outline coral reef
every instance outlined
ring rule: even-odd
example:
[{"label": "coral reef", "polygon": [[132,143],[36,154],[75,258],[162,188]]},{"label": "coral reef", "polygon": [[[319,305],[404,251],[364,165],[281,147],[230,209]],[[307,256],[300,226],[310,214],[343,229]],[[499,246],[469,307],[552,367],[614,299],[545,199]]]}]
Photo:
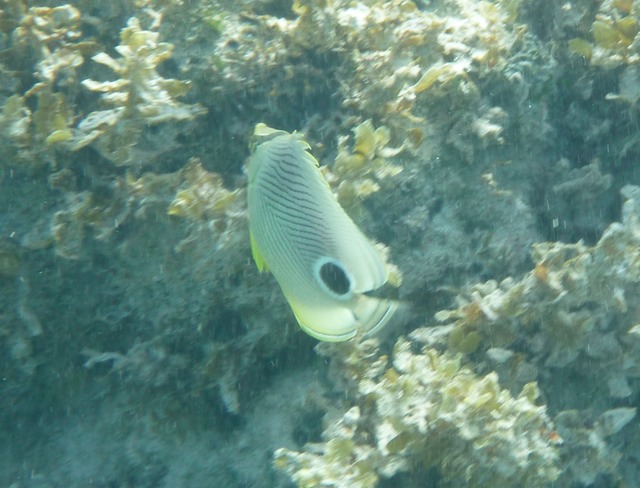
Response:
[{"label": "coral reef", "polygon": [[[390,127],[392,143],[399,145],[404,141],[414,149],[422,139],[434,137],[438,131],[423,125],[440,103],[466,104],[465,121],[458,120],[463,111],[450,110],[450,120],[432,120],[437,124],[448,123],[452,143],[459,145],[466,134],[452,134],[463,127],[471,133],[473,122],[482,115],[470,115],[475,109],[480,113],[487,109],[478,104],[478,84],[506,67],[508,57],[523,39],[525,28],[513,23],[517,9],[516,2],[471,2],[460,0],[439,8],[421,9],[412,2],[392,1],[381,4],[361,2],[297,2],[294,7],[293,19],[263,15],[245,16],[243,23],[226,22],[220,38],[221,83],[241,85],[248,90],[260,89],[268,93],[276,107],[283,101],[282,80],[299,79],[302,83],[300,90],[308,100],[324,96],[316,91],[324,86],[316,78],[327,78],[321,70],[330,70],[339,82],[337,95],[342,109],[355,114],[346,120],[344,129],[350,129],[368,119]],[[247,52],[251,55],[252,67],[259,66],[260,79],[246,71],[249,67],[246,62]],[[304,54],[314,52],[311,63],[304,61]],[[284,63],[289,67],[284,74],[277,68]],[[286,92],[287,98],[297,98],[298,93]],[[313,62],[323,58],[333,63]],[[474,157],[469,152],[465,157],[470,160]],[[472,148],[465,143],[467,153]]]},{"label": "coral reef", "polygon": [[[23,164],[42,165],[55,160],[54,145],[70,139],[74,113],[66,99],[73,96],[77,83],[77,71],[84,61],[84,55],[95,49],[95,43],[81,39],[80,24],[80,11],[69,4],[56,7],[31,7],[27,10],[19,1],[10,8],[3,10],[3,31],[11,36],[11,44],[5,52],[5,70],[4,77],[8,86],[14,86],[14,92],[5,99],[1,117],[2,137],[7,147],[8,162],[18,161]],[[23,93],[15,93],[20,87],[27,90]]]},{"label": "coral reef", "polygon": [[[32,74],[37,81],[27,94],[28,96],[46,88],[61,88],[65,86],[73,86],[76,82],[76,71],[82,65],[84,60],[83,55],[93,49],[93,43],[81,41],[82,34],[79,28],[81,13],[77,8],[67,4],[51,8],[35,6],[30,8],[18,19],[14,16],[13,21],[17,24],[11,33],[12,41],[12,60],[23,63],[27,66],[34,66],[35,70]],[[13,9],[22,10],[19,5],[15,5]]]},{"label": "coral reef", "polygon": [[[612,224],[596,245],[548,243],[534,245],[535,268],[519,282],[512,279],[476,285],[459,298],[460,308],[435,314],[438,320],[454,322],[440,329],[415,329],[410,340],[402,339],[394,345],[390,366],[373,341],[355,342],[338,347],[322,345],[319,350],[332,358],[333,374],[342,377],[335,382],[354,403],[338,420],[329,420],[321,443],[309,443],[302,452],[286,449],[275,451],[275,466],[285,471],[298,486],[376,486],[381,478],[390,478],[402,471],[415,469],[417,459],[441,473],[441,486],[468,484],[475,486],[540,486],[557,479],[564,484],[592,485],[600,476],[619,481],[623,478],[619,466],[623,454],[607,439],[631,439],[637,427],[628,428],[637,408],[616,408],[616,399],[634,397],[640,363],[636,304],[627,299],[639,295],[640,187],[627,186],[621,191],[625,199],[622,222]],[[449,353],[439,354],[432,346],[442,344],[445,339],[449,348],[483,359],[476,368],[494,368],[499,372],[478,376]],[[532,403],[540,396],[533,380],[537,379],[556,420],[554,426],[546,409]],[[586,389],[592,393],[588,409],[581,409]],[[580,386],[571,395],[563,385],[570,381]],[[520,393],[515,400],[500,384]],[[527,353],[512,351],[515,343]],[[414,352],[419,344],[425,344],[419,353]]]},{"label": "coral reef", "polygon": [[[454,324],[449,343],[451,347],[469,353],[484,343],[484,347],[510,347],[516,340],[527,339],[532,356],[527,360],[553,368],[562,368],[565,373],[572,370],[587,378],[591,388],[605,387],[612,398],[624,398],[632,394],[628,379],[637,377],[638,351],[630,331],[638,314],[633,298],[639,291],[640,277],[637,273],[640,247],[638,221],[640,214],[640,191],[638,187],[627,186],[621,191],[625,199],[622,223],[612,223],[595,246],[589,247],[583,244],[544,243],[533,245],[533,258],[537,266],[520,281],[509,278],[500,283],[492,281],[474,286],[458,297],[459,309],[438,312],[436,319]],[[475,348],[467,345],[472,336]],[[563,403],[573,401],[565,396]]]},{"label": "coral reef", "polygon": [[[191,105],[178,102],[174,99],[185,95],[190,86],[189,82],[163,78],[157,71],[158,65],[172,56],[172,44],[158,42],[159,33],[153,31],[143,30],[138,19],[133,16],[121,33],[121,44],[115,48],[122,58],[116,60],[103,51],[93,56],[94,61],[106,66],[122,77],[118,80],[99,82],[88,78],[81,83],[89,90],[102,93],[101,100],[114,108],[92,112],[78,124],[71,142],[72,149],[77,150],[95,141],[99,153],[117,165],[143,165],[144,159],[134,149],[140,140],[145,127],[173,120],[178,121],[190,120],[206,112],[203,106],[197,104]],[[172,137],[164,131],[160,140],[171,147]],[[169,148],[154,148],[153,158]]]},{"label": "coral reef", "polygon": [[[637,405],[640,356],[638,313],[638,189],[625,187],[621,215],[619,189],[638,180],[639,0],[414,0],[253,1],[199,0],[36,1],[6,0],[0,8],[0,397],[0,484],[8,486],[209,486],[213,477],[220,486],[276,487],[329,485],[530,486],[636,486],[639,475]],[[258,275],[249,258],[243,167],[253,126],[260,120],[287,131],[303,131],[339,199],[364,232],[383,242],[403,274],[403,319],[386,328],[387,338],[322,348],[320,358],[312,352],[315,343],[300,333],[273,281]],[[441,325],[425,327],[436,312]]]},{"label": "coral reef", "polygon": [[286,471],[299,487],[376,487],[379,478],[390,478],[398,473],[411,470],[419,463],[428,468],[435,467],[442,478],[440,486],[541,486],[556,479],[558,455],[554,445],[560,441],[544,408],[535,404],[538,395],[535,383],[526,384],[517,399],[501,388],[494,373],[479,378],[467,367],[461,365],[459,359],[447,353],[441,354],[427,347],[415,353],[416,344],[401,338],[394,347],[390,363],[370,344],[351,343],[340,351],[329,351],[334,360],[356,364],[362,375],[346,368],[357,392],[353,405],[336,421],[331,422],[322,434],[324,442],[306,445],[304,453],[281,449],[275,452],[275,466]]},{"label": "coral reef", "polygon": [[[558,141],[560,152],[557,156],[558,163],[547,168],[552,177],[544,182],[548,190],[559,183],[576,178],[574,171],[587,166],[597,166],[602,174],[611,179],[613,191],[604,192],[597,203],[600,208],[600,217],[592,214],[589,224],[576,229],[555,225],[558,218],[561,222],[565,216],[573,217],[565,211],[571,200],[546,195],[540,208],[542,217],[549,225],[548,239],[555,240],[574,241],[582,238],[593,244],[611,220],[615,219],[619,202],[610,196],[629,181],[635,182],[632,169],[640,146],[637,132],[633,129],[637,125],[636,90],[640,19],[638,2],[610,0],[595,2],[582,1],[554,2],[547,8],[525,0],[525,10],[534,30],[542,36],[552,40],[553,56],[558,62],[555,77],[560,91],[551,97],[558,101],[549,113],[555,127],[566,132]],[[557,208],[546,202],[550,200],[561,205]],[[585,209],[572,205],[579,212]]]},{"label": "coral reef", "polygon": [[[435,318],[453,325],[448,334],[448,347],[484,359],[484,363],[500,372],[501,382],[516,391],[526,382],[537,379],[552,412],[557,412],[558,422],[570,435],[563,434],[565,457],[573,467],[562,474],[569,479],[577,477],[582,484],[592,484],[597,476],[605,473],[617,479],[621,476],[616,469],[621,455],[602,439],[618,433],[635,414],[635,409],[615,410],[620,400],[634,398],[637,394],[637,379],[640,374],[640,345],[636,331],[638,311],[634,297],[640,293],[640,278],[638,264],[640,257],[640,187],[626,186],[621,190],[625,200],[621,223],[611,224],[593,248],[582,244],[544,243],[533,245],[535,268],[520,281],[509,278],[499,283],[493,281],[476,285],[458,297],[459,306],[456,310],[440,311]],[[585,433],[587,418],[598,412],[607,420],[591,420],[591,434]],[[585,393],[590,399],[587,414],[583,400]],[[590,452],[588,462],[577,460]],[[579,468],[583,463],[590,466],[589,472]],[[616,427],[602,428],[603,423],[613,423]],[[563,387],[568,381],[574,386],[569,390]],[[555,392],[563,390],[565,394],[558,396]]]},{"label": "coral reef", "polygon": [[622,65],[633,65],[637,63],[640,55],[639,44],[637,36],[640,32],[640,9],[637,4],[631,1],[604,0],[601,5],[590,27],[590,31],[592,42],[583,38],[576,37],[569,41],[569,48],[586,59],[594,66],[602,66],[610,69]]},{"label": "coral reef", "polygon": [[396,176],[403,169],[387,160],[400,153],[404,148],[391,148],[386,146],[390,140],[389,129],[383,126],[376,129],[369,119],[353,129],[354,139],[352,152],[347,148],[348,137],[341,137],[338,142],[338,153],[332,165],[323,167],[324,173],[329,183],[336,187],[336,196],[343,206],[351,209],[372,194],[380,190],[380,186],[378,182],[386,178]]}]

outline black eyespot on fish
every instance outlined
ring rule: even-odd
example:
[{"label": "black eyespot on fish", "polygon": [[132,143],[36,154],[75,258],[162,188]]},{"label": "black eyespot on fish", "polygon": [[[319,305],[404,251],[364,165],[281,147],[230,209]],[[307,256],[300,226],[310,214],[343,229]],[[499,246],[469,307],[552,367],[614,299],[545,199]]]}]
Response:
[{"label": "black eyespot on fish", "polygon": [[320,266],[319,273],[320,277],[329,290],[338,295],[344,295],[350,292],[351,288],[351,282],[345,271],[339,266],[332,262],[326,262]]}]

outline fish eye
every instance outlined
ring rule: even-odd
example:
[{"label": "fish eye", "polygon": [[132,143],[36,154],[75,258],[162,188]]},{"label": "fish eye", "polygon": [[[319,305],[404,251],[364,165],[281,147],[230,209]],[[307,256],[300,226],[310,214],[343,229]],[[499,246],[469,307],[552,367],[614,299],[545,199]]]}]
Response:
[{"label": "fish eye", "polygon": [[350,294],[351,290],[351,280],[349,276],[342,266],[337,262],[328,258],[321,259],[316,265],[317,274],[322,285],[330,292],[340,298],[346,298],[345,296]]}]

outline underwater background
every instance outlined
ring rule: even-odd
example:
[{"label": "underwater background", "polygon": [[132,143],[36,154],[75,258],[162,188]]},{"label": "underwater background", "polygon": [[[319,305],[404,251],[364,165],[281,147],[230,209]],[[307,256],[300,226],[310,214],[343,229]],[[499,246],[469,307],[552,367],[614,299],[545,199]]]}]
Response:
[{"label": "underwater background", "polygon": [[[0,487],[128,487],[639,487],[640,481],[640,185],[640,0],[368,0],[130,0],[61,2],[1,0],[0,13]],[[341,205],[366,234],[384,245],[403,278],[398,297],[405,306],[378,337],[322,344],[300,330],[275,280],[252,263],[248,232],[245,170],[253,128],[259,123],[303,134]]]}]

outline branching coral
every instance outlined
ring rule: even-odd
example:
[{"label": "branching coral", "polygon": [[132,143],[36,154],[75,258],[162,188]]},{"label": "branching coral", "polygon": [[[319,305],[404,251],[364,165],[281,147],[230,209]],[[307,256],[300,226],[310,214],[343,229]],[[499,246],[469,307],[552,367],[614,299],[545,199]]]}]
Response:
[{"label": "branching coral", "polygon": [[[322,443],[308,445],[302,453],[282,448],[276,452],[275,466],[286,471],[299,486],[375,487],[380,479],[413,469],[418,460],[438,469],[444,486],[542,486],[561,477],[562,483],[592,484],[599,475],[619,479],[617,466],[622,456],[608,440],[623,433],[636,414],[636,408],[614,408],[605,399],[631,397],[640,374],[640,345],[637,322],[638,304],[630,299],[640,292],[640,187],[624,187],[623,222],[612,224],[595,246],[547,243],[534,246],[535,268],[521,282],[509,279],[499,284],[491,282],[473,287],[457,310],[440,312],[436,317],[452,324],[442,329],[418,329],[411,334],[412,342],[402,339],[394,347],[391,368],[370,340],[323,350],[332,357],[335,368],[342,371],[341,388],[357,401],[344,415],[325,429]],[[522,393],[516,399],[501,387],[496,373],[479,376],[448,353],[440,354],[428,345],[440,342],[442,335],[448,335],[449,347],[468,353],[486,352],[486,362],[500,370],[501,382]],[[569,395],[564,382],[562,399],[552,393],[555,378],[565,379],[586,376],[591,389],[606,390],[590,405],[592,413],[567,408],[577,399],[582,406],[583,389],[575,400]],[[537,385],[528,382],[536,377],[541,363],[559,373],[538,376],[554,409],[559,410],[556,431],[544,407],[536,407]],[[508,350],[515,341],[529,354]],[[418,353],[416,343],[426,344]]]},{"label": "branching coral", "polygon": [[416,343],[401,339],[395,344],[391,366],[368,342],[348,344],[341,349],[351,348],[355,351],[333,349],[330,353],[335,361],[353,363],[352,357],[357,356],[358,369],[348,368],[348,372],[355,380],[356,404],[324,431],[322,443],[308,445],[302,453],[280,448],[275,455],[275,467],[285,470],[300,487],[375,487],[380,478],[389,478],[398,473],[411,470],[417,463],[437,468],[442,475],[442,486],[540,486],[558,477],[556,444],[560,441],[543,407],[534,404],[538,395],[535,383],[527,384],[519,397],[515,398],[500,387],[496,374],[479,377],[452,355],[439,353],[427,347],[416,353]]},{"label": "branching coral", "polygon": [[[567,433],[562,456],[571,469],[563,474],[564,480],[573,476],[583,483],[592,483],[599,473],[618,477],[616,465],[621,456],[604,439],[618,433],[636,412],[613,409],[619,401],[636,396],[640,371],[640,337],[637,332],[637,317],[640,312],[636,298],[640,293],[640,187],[626,186],[621,192],[625,199],[622,222],[611,224],[596,245],[589,247],[583,244],[545,243],[534,245],[533,256],[537,266],[521,280],[507,279],[500,283],[490,282],[474,286],[459,298],[459,309],[436,313],[436,319],[452,324],[448,339],[450,348],[483,357],[500,372],[502,382],[517,390],[523,382],[538,379],[553,411],[562,411],[559,416]],[[562,412],[584,408],[584,395],[593,397],[588,407],[593,414],[601,413],[601,419],[586,427],[587,412],[581,422],[563,422],[576,415]],[[589,471],[580,468],[579,458],[591,458]],[[565,388],[569,381],[573,388]],[[591,429],[594,433],[582,432]]]},{"label": "branching coral", "polygon": [[206,171],[198,159],[192,158],[179,173],[180,184],[175,197],[166,211],[169,215],[183,217],[194,223],[212,228],[218,250],[236,240],[241,232],[237,226],[243,225],[246,214],[246,201],[243,197],[245,192],[239,189],[229,190],[224,187],[222,178],[219,174]]},{"label": "branching coral", "polygon": [[[321,83],[314,83],[315,78],[336,79],[339,105],[350,115],[345,128],[350,129],[368,119],[388,127],[393,145],[415,150],[426,134],[425,126],[442,117],[420,105],[434,98],[444,104],[455,103],[455,111],[448,107],[449,116],[442,122],[451,125],[465,112],[473,112],[478,98],[477,81],[504,69],[508,55],[524,37],[524,28],[513,24],[518,2],[473,2],[462,0],[447,3],[440,8],[419,9],[415,3],[395,0],[382,3],[341,0],[336,2],[295,2],[293,9],[294,19],[265,16],[244,16],[241,22],[227,22],[220,38],[221,84],[263,91],[275,105],[284,85],[297,91],[296,80],[301,80],[305,94],[312,99]],[[334,71],[330,76],[320,74],[321,69]],[[469,117],[466,125],[471,125],[476,117]],[[322,59],[334,61],[329,63],[313,62]],[[477,134],[470,126],[469,135]]]},{"label": "branching coral", "polygon": [[601,5],[595,19],[590,26],[592,42],[586,39],[578,37],[569,41],[569,49],[582,56],[595,66],[602,66],[606,68],[612,68],[622,65],[636,65],[640,59],[640,7],[637,2],[622,0],[605,0]]},{"label": "branching coral", "polygon": [[[567,14],[583,12],[563,29],[575,37],[558,45],[558,54],[568,61],[567,66],[577,66],[578,70],[569,69],[561,76],[570,82],[575,79],[575,95],[570,107],[572,113],[566,116],[568,125],[574,132],[573,136],[583,140],[593,148],[606,147],[606,151],[596,153],[604,163],[616,168],[616,177],[625,182],[629,176],[619,172],[619,163],[628,159],[633,160],[636,156],[640,142],[637,130],[640,77],[640,2],[631,0],[605,0],[594,4],[567,2]],[[608,92],[603,96],[598,89],[602,80]]]},{"label": "branching coral", "polygon": [[53,243],[57,254],[62,257],[69,259],[77,259],[81,257],[83,249],[84,239],[89,235],[99,240],[105,240],[130,217],[134,207],[135,199],[131,197],[122,180],[115,180],[109,185],[93,191],[71,192],[65,193],[66,205],[64,209],[56,212],[52,218],[50,230]]},{"label": "branching coral", "polygon": [[18,96],[11,96],[5,103],[0,114],[0,134],[5,142],[16,147],[24,147],[28,145],[30,141],[30,134],[29,130],[31,122],[31,112],[28,108],[23,98]]},{"label": "branching coral", "polygon": [[199,160],[192,158],[180,172],[180,176],[184,179],[184,187],[179,190],[167,211],[169,215],[180,216],[195,220],[210,220],[224,215],[239,194],[240,190],[230,191],[224,188],[221,176],[215,173],[206,172]]},{"label": "branching coral", "polygon": [[369,119],[353,129],[354,137],[353,149],[349,150],[347,143],[350,137],[343,137],[339,139],[338,155],[331,167],[323,167],[323,171],[329,183],[336,188],[337,197],[346,208],[357,206],[362,200],[380,189],[379,181],[396,175],[403,169],[399,166],[393,164],[387,159],[396,155],[404,149],[404,147],[396,148],[387,147],[390,141],[389,129],[383,126],[376,129]]},{"label": "branching coral", "polygon": [[[14,94],[6,100],[0,125],[11,126],[10,130],[0,135],[4,136],[9,147],[15,148],[10,158],[33,164],[50,162],[52,151],[51,145],[70,140],[74,114],[67,101],[65,92],[72,91],[76,83],[76,69],[83,64],[85,54],[95,49],[95,43],[81,40],[81,34],[79,30],[80,12],[69,4],[57,7],[31,7],[20,19],[6,20],[8,25],[16,24],[11,34],[11,46],[8,51],[12,56],[7,57],[9,66],[16,73],[23,73],[22,85],[31,86],[24,94]],[[28,97],[37,97],[37,104],[31,103]],[[48,157],[41,157],[40,153],[50,153]],[[28,66],[26,70],[22,63]]]},{"label": "branching coral", "polygon": [[[173,45],[157,41],[160,35],[156,32],[142,29],[139,20],[135,17],[130,19],[127,26],[121,33],[121,44],[115,48],[122,57],[117,60],[102,51],[91,58],[96,62],[108,67],[121,77],[119,80],[101,82],[89,79],[82,81],[89,90],[102,93],[102,101],[107,105],[116,106],[114,108],[93,112],[78,124],[72,142],[72,148],[76,150],[94,142],[101,154],[118,165],[132,165],[141,163],[133,149],[140,140],[145,127],[169,121],[181,121],[190,120],[207,112],[200,104],[190,105],[179,102],[174,99],[183,96],[189,91],[190,82],[164,78],[157,71],[158,65],[171,57]],[[163,144],[171,143],[171,138]]]},{"label": "branching coral", "polygon": [[[235,237],[231,235],[238,232],[238,223],[243,220],[245,212],[244,200],[240,197],[242,190],[227,190],[222,183],[222,179],[218,174],[207,172],[198,159],[193,158],[180,170],[174,173],[162,174],[147,173],[136,179],[130,174],[123,178],[116,178],[109,184],[93,190],[83,192],[65,191],[66,204],[64,209],[55,213],[51,225],[51,235],[57,254],[64,258],[76,259],[80,257],[84,238],[88,235],[87,231],[91,230],[90,235],[99,240],[107,240],[118,227],[131,218],[143,220],[153,213],[164,214],[185,218],[192,222],[211,229],[218,246],[223,246]],[[68,184],[69,172],[63,170],[52,175],[49,183],[55,188],[64,188]],[[188,237],[181,245],[188,242]]]},{"label": "branching coral", "polygon": [[590,367],[584,370],[585,374],[590,371],[608,384],[610,394],[615,397],[628,397],[632,392],[626,378],[639,375],[640,351],[639,346],[628,333],[638,313],[636,302],[628,300],[640,292],[640,228],[638,222],[640,211],[640,190],[636,187],[624,187],[623,194],[627,199],[623,211],[623,222],[612,224],[593,248],[580,244],[545,243],[534,245],[535,268],[520,282],[509,278],[501,283],[490,282],[472,287],[466,297],[460,297],[460,307],[456,310],[439,312],[435,318],[447,322],[454,321],[454,328],[450,338],[450,347],[470,352],[474,349],[462,345],[472,336],[480,335],[495,347],[507,347],[517,339],[527,336],[537,357],[536,363],[542,362],[551,367],[565,367],[571,363],[579,369],[582,361],[589,361]]},{"label": "branching coral", "polygon": [[59,86],[72,85],[75,81],[75,70],[84,63],[83,54],[92,50],[95,46],[93,42],[80,41],[81,35],[79,28],[81,14],[79,10],[70,5],[64,5],[53,8],[45,7],[31,7],[21,19],[19,24],[12,33],[12,52],[18,62],[28,63],[33,62],[37,63],[34,75],[40,80],[30,91],[36,92],[46,87],[52,88],[55,83]]}]

